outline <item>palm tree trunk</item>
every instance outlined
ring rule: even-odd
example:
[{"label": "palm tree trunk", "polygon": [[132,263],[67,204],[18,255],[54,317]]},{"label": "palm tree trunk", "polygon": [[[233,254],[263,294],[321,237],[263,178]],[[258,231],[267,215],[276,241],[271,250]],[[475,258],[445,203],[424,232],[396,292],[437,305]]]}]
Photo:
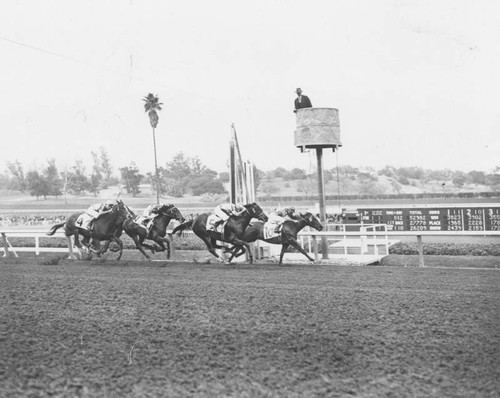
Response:
[{"label": "palm tree trunk", "polygon": [[156,143],[155,134],[155,130],[153,127],[153,139],[154,151],[155,169],[156,189],[156,194],[157,204],[161,203],[160,202],[159,197],[160,199],[160,185],[158,175],[157,156]]}]

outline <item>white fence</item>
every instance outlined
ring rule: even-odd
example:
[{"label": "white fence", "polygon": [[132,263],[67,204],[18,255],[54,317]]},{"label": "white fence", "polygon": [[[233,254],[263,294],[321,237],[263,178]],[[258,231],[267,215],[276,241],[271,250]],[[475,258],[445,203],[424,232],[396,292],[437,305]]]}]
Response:
[{"label": "white fence", "polygon": [[375,230],[367,231],[334,231],[320,232],[316,231],[302,232],[299,234],[302,236],[310,236],[312,239],[315,258],[317,261],[319,258],[317,247],[317,238],[325,237],[330,238],[340,237],[345,240],[349,237],[360,237],[361,240],[363,236],[374,238],[381,237],[386,240],[390,237],[394,238],[412,236],[417,238],[420,266],[424,266],[423,237],[436,236],[480,236],[478,237],[496,236],[500,237],[500,231],[386,231],[381,231]]},{"label": "white fence", "polygon": [[[319,260],[318,239],[323,238],[343,242],[337,246],[345,248],[343,253],[347,254],[349,246],[349,239],[353,239],[361,248],[361,253],[363,253],[365,245],[373,245],[376,251],[379,245],[386,246],[384,251],[387,255],[393,238],[411,236],[417,238],[420,266],[424,266],[423,238],[430,236],[495,236],[500,237],[500,231],[388,231],[384,224],[339,224],[339,229],[322,232],[313,230],[300,232],[298,237],[305,250],[314,254],[315,261]],[[18,256],[16,252],[34,252],[36,256],[43,252],[55,252],[68,253],[70,258],[75,258],[74,252],[80,252],[73,244],[72,239],[68,237],[68,247],[64,248],[56,247],[40,247],[40,238],[52,238],[46,235],[46,231],[28,230],[5,230],[0,232],[3,246],[4,257],[11,255]],[[34,239],[34,247],[13,247],[10,243],[8,238],[25,237]],[[66,237],[62,231],[58,231],[51,237]],[[260,250],[264,246],[264,242],[260,242]],[[360,230],[349,231],[353,227]],[[280,245],[274,245],[279,251]],[[170,238],[172,231],[167,231]],[[193,231],[184,231],[189,234]],[[328,252],[325,257],[328,258]]]},{"label": "white fence", "polygon": [[[4,253],[3,257],[7,257],[11,254],[16,257],[18,257],[17,252],[33,252],[38,255],[43,252],[55,253],[54,252],[68,253],[70,258],[75,258],[74,252],[80,253],[78,248],[74,246],[71,238],[67,238],[68,247],[64,248],[58,247],[40,247],[40,238],[50,238],[59,237],[57,238],[65,237],[63,231],[58,231],[52,236],[47,236],[46,231],[26,230],[10,230],[6,231],[0,231]],[[15,247],[11,245],[9,238],[34,238],[34,246],[26,247]]]}]

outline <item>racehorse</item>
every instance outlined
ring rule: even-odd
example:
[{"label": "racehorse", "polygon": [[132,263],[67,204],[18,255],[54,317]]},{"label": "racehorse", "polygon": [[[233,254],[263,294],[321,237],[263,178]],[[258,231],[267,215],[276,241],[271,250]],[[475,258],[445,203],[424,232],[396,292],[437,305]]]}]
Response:
[{"label": "racehorse", "polygon": [[256,218],[264,222],[268,220],[267,216],[256,202],[244,205],[246,210],[239,216],[231,216],[225,224],[223,233],[207,230],[207,219],[212,213],[204,213],[199,215],[193,219],[185,222],[174,228],[173,233],[179,232],[179,236],[183,230],[191,228],[196,235],[205,242],[209,252],[214,256],[223,262],[229,263],[217,254],[215,249],[225,248],[216,244],[216,240],[233,244],[234,246],[243,251],[243,253],[245,248],[249,254],[249,263],[253,264],[253,257],[248,243],[241,239],[252,218]]},{"label": "racehorse", "polygon": [[[323,227],[318,219],[310,212],[298,214],[297,221],[287,220],[283,223],[281,233],[277,236],[267,239],[265,238],[264,231],[264,223],[260,222],[252,223],[245,231],[241,239],[247,242],[254,242],[257,240],[262,240],[269,243],[282,245],[279,262],[281,264],[285,252],[290,245],[306,256],[311,262],[315,262],[304,250],[297,241],[297,235],[306,225],[320,231],[324,228]],[[230,262],[235,257],[239,256],[244,253],[239,249],[235,247],[232,251],[232,254],[229,260]]]},{"label": "racehorse", "polygon": [[[166,204],[161,206],[158,212],[158,216],[154,218],[152,227],[148,235],[146,228],[145,228],[135,222],[131,217],[123,222],[123,229],[133,240],[137,248],[148,260],[151,258],[144,249],[144,247],[150,249],[153,254],[157,251],[167,251],[167,259],[170,259],[171,252],[169,239],[165,237],[168,224],[172,219],[176,219],[182,224],[185,220],[178,208],[171,204]],[[153,245],[144,243],[145,238],[151,240],[157,243],[160,247],[160,250]]]},{"label": "racehorse", "polygon": [[[117,200],[117,203],[115,203],[109,213],[103,214],[94,221],[93,227],[92,231],[81,228],[76,225],[76,222],[83,211],[77,212],[68,217],[64,222],[54,225],[46,235],[52,236],[59,228],[64,227],[66,238],[74,236],[75,246],[81,249],[83,244],[87,249],[88,253],[94,252],[99,255],[105,253],[110,242],[117,242],[119,254],[117,260],[121,258],[123,250],[123,244],[119,237],[121,233],[124,221],[131,216],[128,208],[121,200]],[[98,241],[109,241],[104,247],[104,249],[95,249],[91,247],[90,240]],[[83,236],[82,242],[79,241],[79,235]]]}]

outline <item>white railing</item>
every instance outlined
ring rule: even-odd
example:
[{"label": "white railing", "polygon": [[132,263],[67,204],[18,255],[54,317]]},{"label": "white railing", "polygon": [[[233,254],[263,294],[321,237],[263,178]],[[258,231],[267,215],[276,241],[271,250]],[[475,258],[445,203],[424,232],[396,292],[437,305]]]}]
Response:
[{"label": "white railing", "polygon": [[[74,252],[80,253],[78,248],[74,246],[71,238],[67,238],[68,247],[64,248],[56,247],[40,247],[40,238],[60,238],[65,236],[63,231],[58,231],[52,236],[46,235],[46,231],[26,230],[8,230],[0,232],[4,253],[3,257],[7,257],[11,254],[16,257],[18,257],[17,252],[33,252],[38,255],[43,252],[57,252],[68,253],[70,258],[75,258]],[[34,238],[34,246],[30,247],[14,246],[10,243],[9,238]]]},{"label": "white railing", "polygon": [[[373,244],[377,251],[377,245],[383,244],[386,248],[385,253],[389,253],[388,249],[390,245],[390,237],[405,237],[412,236],[417,238],[420,266],[424,266],[423,237],[428,236],[496,236],[500,237],[500,231],[388,231],[385,224],[338,224],[339,229],[322,232],[314,230],[302,231],[297,235],[303,248],[308,248],[309,253],[314,253],[315,261],[319,260],[318,239],[324,238],[341,238],[344,243],[344,253],[347,254],[348,244],[348,239],[353,237],[358,238],[363,252],[364,245]],[[26,230],[6,230],[0,232],[3,246],[4,258],[11,254],[18,258],[17,252],[34,252],[36,256],[43,252],[57,252],[68,253],[70,258],[76,258],[74,252],[80,253],[78,249],[74,246],[71,238],[67,238],[68,248],[48,247],[40,247],[40,238],[66,237],[62,231],[58,231],[52,236],[47,236],[46,231]],[[25,237],[34,239],[34,247],[13,247],[7,239],[16,237]],[[360,230],[352,231],[346,230],[357,226],[361,227]],[[323,257],[327,259],[329,254],[324,252]],[[167,231],[169,237],[172,238],[171,230]],[[382,237],[384,240],[377,240],[376,237]],[[186,233],[192,233],[192,231],[183,231]],[[260,246],[264,243],[260,241]],[[307,238],[307,245],[305,241]]]},{"label": "white railing", "polygon": [[[345,240],[351,236],[358,237],[367,236],[375,237],[382,236],[387,240],[390,237],[399,237],[412,236],[417,238],[419,257],[419,265],[424,267],[423,238],[425,236],[500,236],[500,231],[386,231],[379,231],[375,230],[369,231],[343,231],[331,231],[323,232],[313,231],[301,232],[300,235],[303,236],[311,237],[313,250],[315,256],[315,260],[319,259],[317,239],[324,237],[341,237]],[[328,253],[325,253],[323,258],[328,258]],[[345,224],[348,226],[354,224]]]}]

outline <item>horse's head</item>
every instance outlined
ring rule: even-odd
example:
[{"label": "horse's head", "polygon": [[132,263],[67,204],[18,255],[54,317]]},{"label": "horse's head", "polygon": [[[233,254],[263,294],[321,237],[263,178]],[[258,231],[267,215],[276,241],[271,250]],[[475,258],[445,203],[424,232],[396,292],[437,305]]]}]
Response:
[{"label": "horse's head", "polygon": [[128,218],[130,218],[134,216],[133,212],[126,206],[122,200],[118,199],[117,199],[111,210],[111,212],[116,214],[120,220],[124,220]]},{"label": "horse's head", "polygon": [[311,213],[309,212],[305,212],[307,213],[300,213],[299,218],[305,221],[306,225],[320,231],[324,228],[323,227],[319,220]]},{"label": "horse's head", "polygon": [[249,204],[244,205],[244,206],[249,214],[254,218],[258,219],[261,221],[266,222],[268,221],[268,217],[257,203],[254,202]]},{"label": "horse's head", "polygon": [[182,224],[185,220],[178,208],[172,204],[164,204],[160,209],[159,213],[169,217],[178,221]]}]

